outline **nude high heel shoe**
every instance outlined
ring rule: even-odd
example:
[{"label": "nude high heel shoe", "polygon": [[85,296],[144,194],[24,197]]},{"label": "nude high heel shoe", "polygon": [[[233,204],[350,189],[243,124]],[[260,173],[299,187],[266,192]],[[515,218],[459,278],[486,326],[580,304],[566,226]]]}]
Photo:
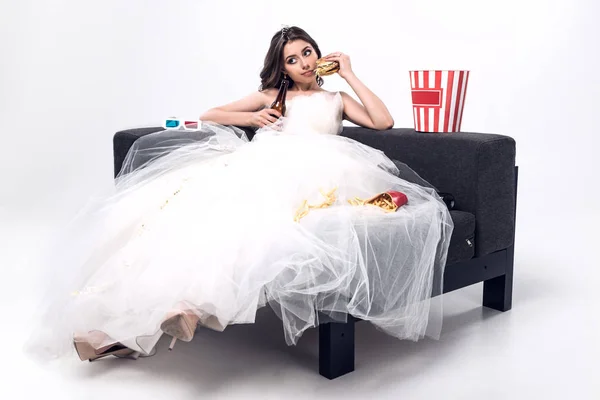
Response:
[{"label": "nude high heel shoe", "polygon": [[216,316],[216,308],[213,304],[209,303],[204,303],[199,307],[200,311],[200,319],[198,323],[200,326],[219,332],[223,332],[227,324],[222,323]]},{"label": "nude high heel shoe", "polygon": [[164,333],[173,337],[168,350],[172,350],[177,340],[180,340],[186,342],[190,342],[193,338],[200,317],[190,309],[192,308],[183,303],[179,303],[172,312],[168,313],[160,328]]},{"label": "nude high heel shoe", "polygon": [[92,331],[85,334],[75,334],[73,340],[75,349],[81,361],[92,361],[112,355],[119,357],[126,357],[137,358],[135,356],[137,352],[119,343],[113,343],[102,347],[98,347],[101,343],[105,342],[108,337],[106,334],[100,331]]},{"label": "nude high heel shoe", "polygon": [[208,316],[202,318],[198,324],[202,326],[217,332],[222,332],[225,330],[225,326],[218,320],[218,318],[213,315],[206,315]]}]

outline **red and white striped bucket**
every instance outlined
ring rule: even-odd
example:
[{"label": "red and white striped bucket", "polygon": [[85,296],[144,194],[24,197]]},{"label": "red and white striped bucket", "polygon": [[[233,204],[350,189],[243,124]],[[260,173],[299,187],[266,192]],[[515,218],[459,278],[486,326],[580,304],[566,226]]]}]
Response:
[{"label": "red and white striped bucket", "polygon": [[461,70],[437,70],[421,71],[410,71],[414,124],[416,131],[425,132],[456,132],[460,131],[469,75],[469,71]]}]

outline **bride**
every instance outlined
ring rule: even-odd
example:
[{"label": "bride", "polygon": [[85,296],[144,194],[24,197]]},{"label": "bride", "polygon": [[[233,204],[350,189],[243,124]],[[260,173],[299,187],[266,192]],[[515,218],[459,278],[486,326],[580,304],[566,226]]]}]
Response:
[{"label": "bride", "polygon": [[[350,84],[361,104],[345,93],[322,90],[323,78],[315,75],[316,62],[322,55],[317,43],[301,28],[290,27],[274,33],[261,74],[262,88],[242,99],[204,112],[193,141],[180,142],[169,140],[171,131],[158,132],[136,140],[111,191],[93,198],[73,220],[44,261],[49,276],[44,278],[48,289],[29,348],[34,355],[46,359],[66,355],[75,350],[81,360],[93,360],[110,355],[135,358],[152,354],[159,339],[166,334],[174,340],[191,341],[197,328],[221,331],[231,324],[253,323],[258,309],[269,304],[282,321],[287,344],[295,344],[305,330],[321,323],[346,320],[348,314],[371,323],[381,330],[400,339],[417,340],[425,336],[439,337],[441,310],[433,305],[434,293],[441,293],[442,277],[453,224],[446,206],[433,190],[399,178],[396,165],[380,151],[339,135],[343,118],[368,129],[383,130],[393,127],[393,120],[382,101],[355,76],[348,56],[337,51],[322,58],[339,63],[339,75]],[[283,77],[290,82],[285,116],[270,108]],[[253,126],[257,131],[251,142],[237,126]]]}]

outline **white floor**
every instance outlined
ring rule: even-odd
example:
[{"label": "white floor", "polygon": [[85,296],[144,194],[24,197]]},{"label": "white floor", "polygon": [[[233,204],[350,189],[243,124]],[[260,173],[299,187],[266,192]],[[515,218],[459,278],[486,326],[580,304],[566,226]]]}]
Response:
[{"label": "white floor", "polygon": [[224,333],[200,330],[192,343],[178,343],[173,352],[167,350],[168,340],[162,341],[156,356],[136,361],[113,359],[84,364],[75,358],[50,366],[37,365],[23,355],[20,350],[32,293],[30,282],[36,271],[21,270],[18,262],[35,242],[49,235],[52,224],[39,218],[22,218],[1,227],[0,238],[6,246],[0,261],[9,275],[2,282],[1,314],[4,319],[1,342],[3,346],[2,398],[121,399],[163,398],[182,399],[213,398],[251,399],[314,398],[432,399],[436,398],[465,399],[600,399],[598,300],[595,290],[598,286],[598,262],[593,259],[598,235],[585,234],[586,227],[594,226],[589,219],[572,215],[554,226],[528,217],[528,205],[521,206],[515,268],[514,305],[511,311],[503,313],[481,307],[481,283],[445,296],[445,324],[441,341],[402,342],[387,336],[364,323],[357,326],[356,371],[331,382],[318,375],[317,331],[308,332],[296,347],[286,347],[278,319],[266,308],[254,325],[229,327]]}]

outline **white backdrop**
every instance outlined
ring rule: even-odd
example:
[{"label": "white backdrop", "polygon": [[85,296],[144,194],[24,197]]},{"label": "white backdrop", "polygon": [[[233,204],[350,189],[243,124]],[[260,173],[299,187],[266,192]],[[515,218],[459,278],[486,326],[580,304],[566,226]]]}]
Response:
[{"label": "white backdrop", "polygon": [[[272,34],[284,24],[300,26],[315,38],[324,53],[340,50],[350,55],[355,73],[388,105],[398,127],[413,127],[408,70],[413,69],[471,69],[462,130],[505,134],[516,138],[520,179],[518,212],[517,257],[522,262],[546,259],[577,260],[577,265],[539,265],[538,272],[553,270],[558,283],[561,269],[575,268],[579,277],[573,287],[580,291],[599,278],[588,244],[594,244],[600,222],[598,148],[600,144],[598,114],[600,92],[597,18],[600,8],[596,0],[512,0],[492,2],[478,0],[352,1],[286,2],[282,1],[116,0],[4,0],[0,2],[0,137],[0,220],[4,257],[19,257],[39,227],[70,216],[100,186],[110,184],[112,177],[112,134],[121,129],[159,124],[168,115],[195,117],[208,108],[232,101],[257,89],[260,82],[258,75]],[[324,89],[352,91],[340,77],[327,78]],[[16,277],[32,272],[14,271]],[[552,248],[556,254],[542,256]],[[9,271],[17,264],[5,263]]]},{"label": "white backdrop", "polygon": [[[316,39],[324,53],[340,50],[350,55],[357,75],[389,106],[398,127],[412,127],[408,70],[414,68],[463,68],[471,70],[462,130],[508,134],[517,140],[522,183],[522,206],[540,211],[532,195],[556,193],[558,181],[566,177],[587,195],[569,200],[591,211],[596,205],[597,185],[584,186],[592,182],[598,136],[594,128],[600,126],[595,116],[600,88],[596,73],[600,64],[593,50],[598,33],[593,17],[600,8],[595,1],[506,1],[499,4],[477,1],[374,1],[370,7],[359,1],[310,2],[308,6],[278,1],[154,1],[150,0],[68,1],[5,0],[1,20],[2,66],[0,98],[1,133],[4,151],[1,159],[3,212],[18,213],[48,205],[58,212],[62,205],[82,202],[98,182],[111,179],[112,134],[120,129],[158,124],[164,116],[175,114],[195,117],[208,108],[236,99],[257,89],[260,82],[258,77],[271,35],[284,24],[301,26]],[[326,80],[327,90],[352,90],[337,76]]]}]

